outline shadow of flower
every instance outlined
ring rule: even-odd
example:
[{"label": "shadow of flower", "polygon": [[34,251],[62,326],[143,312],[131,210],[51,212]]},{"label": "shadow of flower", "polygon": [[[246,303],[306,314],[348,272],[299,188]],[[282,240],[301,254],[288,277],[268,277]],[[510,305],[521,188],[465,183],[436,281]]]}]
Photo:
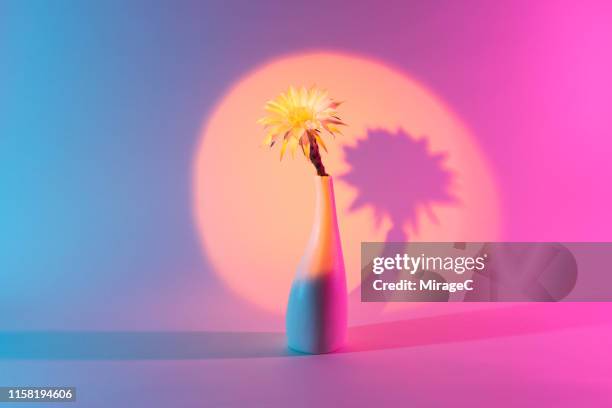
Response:
[{"label": "shadow of flower", "polygon": [[438,221],[432,207],[436,205],[456,203],[456,198],[451,191],[454,174],[444,166],[447,153],[431,152],[426,138],[416,139],[401,129],[395,133],[382,129],[369,129],[365,139],[361,140],[353,147],[349,146],[344,148],[345,160],[351,167],[349,172],[339,178],[357,189],[357,196],[348,210],[351,211],[370,206],[374,212],[377,227],[384,217],[389,217],[392,226],[387,235],[387,241],[407,241],[405,227],[418,232],[418,210],[422,209],[434,221]]},{"label": "shadow of flower", "polygon": [[[351,168],[346,174],[340,176],[340,180],[356,188],[357,194],[348,211],[370,207],[374,212],[374,223],[378,227],[386,216],[391,222],[391,227],[386,235],[386,242],[403,242],[408,241],[407,229],[418,233],[420,209],[435,222],[440,223],[433,210],[434,205],[450,205],[458,202],[451,190],[455,175],[452,171],[445,167],[446,152],[432,152],[425,137],[418,139],[399,128],[396,133],[383,129],[369,129],[365,139],[359,140],[355,146],[348,146],[344,148],[345,159]],[[384,303],[364,305],[361,301],[361,289],[363,285],[371,285],[376,276],[370,272],[372,267],[366,266],[367,273],[362,273],[362,285],[349,293],[349,300],[352,309],[360,309],[361,315],[380,314],[384,307]],[[448,301],[448,294],[440,292],[433,296],[426,296],[429,301]],[[433,272],[425,271],[423,277],[443,279]],[[395,256],[390,247],[384,249],[381,256]],[[420,300],[421,294],[413,294],[414,301]],[[397,270],[388,274],[395,274],[394,278],[399,278]],[[392,295],[388,295],[386,300],[391,300]]]}]

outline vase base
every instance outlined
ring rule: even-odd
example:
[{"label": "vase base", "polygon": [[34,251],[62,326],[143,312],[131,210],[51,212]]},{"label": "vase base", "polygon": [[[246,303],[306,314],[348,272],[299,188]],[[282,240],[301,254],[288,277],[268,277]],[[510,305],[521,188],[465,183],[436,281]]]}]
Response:
[{"label": "vase base", "polygon": [[323,348],[310,348],[287,345],[290,350],[303,354],[317,355],[322,354],[328,354],[336,352],[342,348],[342,345],[333,347]]}]

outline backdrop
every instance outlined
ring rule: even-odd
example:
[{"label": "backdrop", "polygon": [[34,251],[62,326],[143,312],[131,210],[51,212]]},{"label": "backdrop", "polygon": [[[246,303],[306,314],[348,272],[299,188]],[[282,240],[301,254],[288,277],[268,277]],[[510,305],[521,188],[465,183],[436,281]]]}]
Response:
[{"label": "backdrop", "polygon": [[[205,241],[215,236],[197,216],[208,198],[198,195],[198,164],[214,121],[236,94],[277,64],[299,57],[320,56],[351,58],[390,73],[396,86],[413,86],[419,97],[393,96],[395,102],[424,101],[433,109],[419,112],[420,122],[389,120],[388,135],[405,132],[414,144],[425,136],[429,155],[443,154],[452,165],[458,151],[430,131],[435,128],[454,129],[477,162],[489,189],[462,196],[493,211],[473,228],[492,226],[480,236],[509,241],[610,241],[612,118],[609,107],[612,94],[612,7],[608,2],[530,1],[496,2],[287,2],[267,1],[144,2],[4,1],[0,3],[0,331],[208,332],[217,331],[278,333],[283,329],[282,303],[277,310],[260,297],[269,291],[282,300],[283,283],[249,292],[227,276],[233,271],[220,264],[226,257]],[[533,401],[550,402],[562,383],[571,385],[562,392],[568,405],[577,394],[595,401],[609,395],[610,377],[599,369],[598,358],[609,360],[610,324],[584,329],[590,318],[608,315],[608,305],[527,305],[515,312],[457,304],[416,306],[375,316],[353,309],[351,325],[466,315],[455,332],[479,333],[474,321],[492,330],[466,337],[481,339],[456,347],[417,349],[401,342],[401,356],[374,351],[336,357],[329,372],[344,379],[324,385],[309,380],[297,390],[284,377],[298,368],[293,358],[271,355],[254,363],[236,359],[180,363],[98,365],[83,361],[102,358],[95,354],[40,355],[51,363],[17,361],[15,354],[0,362],[0,383],[30,385],[39,382],[81,385],[89,407],[122,400],[169,403],[168,391],[185,392],[185,406],[204,403],[194,385],[210,390],[209,401],[239,403],[219,390],[231,383],[218,378],[244,372],[263,372],[288,392],[302,392],[304,386],[319,389],[311,402],[372,381],[354,370],[394,361],[394,374],[379,380],[378,385],[400,388],[407,361],[448,364],[444,376],[430,369],[412,395],[417,401],[441,402],[431,393],[441,387],[461,388],[452,378],[491,362],[491,375],[473,374],[490,387],[488,391],[457,391],[460,397],[489,403],[499,397],[507,370],[522,377],[509,390],[529,390]],[[263,134],[229,134],[218,146],[249,146],[282,172],[305,164],[301,158],[277,164],[277,153],[258,150]],[[336,150],[339,173],[347,174],[351,151],[366,136],[369,123],[360,123],[352,135],[328,148]],[[376,329],[390,335],[372,339],[368,333],[353,333],[363,351],[387,344],[391,338],[414,336],[414,327]],[[254,400],[265,395],[263,382],[245,380],[243,394]],[[244,165],[242,159],[221,151],[215,171]],[[164,378],[174,372],[178,380],[143,397],[139,391]],[[354,82],[355,89],[376,89],[387,77]],[[456,343],[465,337],[442,338],[421,338],[416,344]],[[371,230],[384,240],[394,219],[383,217],[383,224]],[[526,317],[515,320],[509,332],[492,323],[517,314]],[[345,216],[350,220],[351,179],[339,183],[346,191]],[[510,352],[542,359],[530,365],[510,360]],[[418,331],[427,333],[450,321],[424,321]],[[298,366],[313,377],[319,368],[306,358]],[[251,113],[237,112],[235,121],[251,126]],[[236,247],[253,255],[259,248],[242,240]],[[244,278],[255,280],[267,271],[253,267]],[[526,334],[562,328],[535,340]],[[96,377],[86,381],[79,373],[93,369]],[[284,404],[293,397],[281,393],[274,401]],[[574,351],[579,343],[590,350],[587,355]],[[185,358],[211,357],[205,353],[181,355]],[[396,401],[405,395],[397,390],[388,392]],[[358,101],[346,110],[355,119]],[[435,224],[425,212],[416,219]],[[363,390],[360,402],[375,398]],[[488,354],[473,360],[478,349]],[[271,87],[269,99],[281,90]],[[557,365],[563,355],[569,366]],[[265,247],[265,233],[258,245]]]}]

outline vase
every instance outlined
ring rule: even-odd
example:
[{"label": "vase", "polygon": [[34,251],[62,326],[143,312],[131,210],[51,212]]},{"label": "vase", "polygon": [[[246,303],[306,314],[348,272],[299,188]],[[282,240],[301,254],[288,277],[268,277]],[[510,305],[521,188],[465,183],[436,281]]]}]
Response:
[{"label": "vase", "polygon": [[287,341],[290,348],[303,353],[318,354],[331,352],[343,346],[346,340],[347,322],[347,295],[345,269],[336,212],[332,177],[328,176],[315,176],[315,190],[316,194],[314,219],[311,234],[304,254],[299,264],[291,287],[286,316]]}]

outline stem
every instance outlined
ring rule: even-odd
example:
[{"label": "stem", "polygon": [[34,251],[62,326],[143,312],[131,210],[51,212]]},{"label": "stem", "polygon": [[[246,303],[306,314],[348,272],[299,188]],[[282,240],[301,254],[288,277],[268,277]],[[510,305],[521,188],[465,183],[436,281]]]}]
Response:
[{"label": "stem", "polygon": [[314,135],[309,132],[308,135],[310,147],[310,151],[309,158],[312,163],[316,169],[319,176],[328,176],[323,165],[320,153],[318,144]]}]

